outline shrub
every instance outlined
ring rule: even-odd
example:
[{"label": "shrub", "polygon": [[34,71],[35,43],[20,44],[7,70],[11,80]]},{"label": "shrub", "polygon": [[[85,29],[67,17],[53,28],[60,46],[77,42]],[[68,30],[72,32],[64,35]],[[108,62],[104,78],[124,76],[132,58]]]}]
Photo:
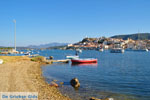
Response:
[{"label": "shrub", "polygon": [[45,60],[46,59],[42,56],[38,56],[31,58],[31,61],[40,62],[44,62]]}]

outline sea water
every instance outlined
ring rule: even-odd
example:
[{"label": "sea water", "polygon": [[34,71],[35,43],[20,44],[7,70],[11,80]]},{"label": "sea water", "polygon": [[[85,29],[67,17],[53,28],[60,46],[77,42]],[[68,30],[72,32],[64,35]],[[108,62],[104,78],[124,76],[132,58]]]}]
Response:
[{"label": "sea water", "polygon": [[[108,98],[110,97],[115,99],[113,100],[150,100],[150,52],[139,52],[127,51],[124,53],[111,53],[108,51],[101,52],[93,50],[83,50],[83,52],[79,54],[81,59],[82,58],[97,58],[99,63],[95,64],[82,64],[74,65],[70,63],[66,64],[67,63],[56,63],[42,67],[43,72],[43,76],[47,79],[45,80],[50,83],[53,80],[58,80],[57,82],[59,85],[59,82],[64,82],[64,85],[59,87],[59,89],[64,95],[68,96],[74,100],[87,100],[91,97],[103,98]],[[71,50],[45,50],[40,52],[40,55],[47,56],[54,56],[54,59],[65,59],[65,56],[71,54],[75,54],[75,51]],[[75,77],[78,78],[81,85],[79,89],[77,90],[73,88],[70,84],[70,80]]]}]

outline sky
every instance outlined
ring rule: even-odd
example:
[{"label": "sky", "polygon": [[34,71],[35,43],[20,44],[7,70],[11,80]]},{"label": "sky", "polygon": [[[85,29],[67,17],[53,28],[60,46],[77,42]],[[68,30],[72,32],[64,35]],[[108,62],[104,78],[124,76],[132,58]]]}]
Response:
[{"label": "sky", "polygon": [[99,37],[103,36],[108,37],[115,35],[122,34],[130,34],[140,32],[150,32],[150,0],[0,0],[0,46],[14,46],[14,25],[13,20],[16,19],[16,36],[17,46],[21,46],[36,45],[49,43],[53,42],[68,43],[74,43],[80,41],[86,37]]}]

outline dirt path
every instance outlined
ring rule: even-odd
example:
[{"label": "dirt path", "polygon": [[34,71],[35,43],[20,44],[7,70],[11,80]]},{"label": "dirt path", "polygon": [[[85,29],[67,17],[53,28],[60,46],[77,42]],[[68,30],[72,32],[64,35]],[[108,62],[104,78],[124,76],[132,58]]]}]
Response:
[{"label": "dirt path", "polygon": [[22,57],[18,57],[14,59],[11,57],[0,57],[0,59],[4,59],[5,61],[5,63],[1,65],[0,66],[0,92],[38,92],[39,100],[70,100],[66,97],[62,96],[57,89],[57,88],[50,86],[46,83],[41,75],[41,70],[40,65],[39,63],[30,61],[30,59]]}]

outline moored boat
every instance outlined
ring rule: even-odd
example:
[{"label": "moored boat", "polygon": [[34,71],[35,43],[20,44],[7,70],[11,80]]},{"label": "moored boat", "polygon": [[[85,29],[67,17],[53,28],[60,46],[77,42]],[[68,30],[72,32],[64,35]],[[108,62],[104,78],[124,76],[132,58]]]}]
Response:
[{"label": "moored boat", "polygon": [[105,50],[102,48],[98,50],[101,52],[103,52]]},{"label": "moored boat", "polygon": [[28,52],[23,54],[26,56],[28,56],[32,55]]},{"label": "moored boat", "polygon": [[141,52],[148,52],[150,50],[146,49],[126,49],[126,51],[130,51]]},{"label": "moored boat", "polygon": [[124,49],[120,48],[113,48],[113,50],[112,48],[110,52],[113,53],[124,53]]},{"label": "moored boat", "polygon": [[96,48],[97,51],[103,52],[105,50],[101,47]]},{"label": "moored boat", "polygon": [[67,59],[78,59],[80,57],[77,55],[69,55],[71,56],[66,56]]},{"label": "moored boat", "polygon": [[144,52],[148,52],[150,50],[146,49],[133,49],[133,51],[137,51],[142,52],[143,51]]},{"label": "moored boat", "polygon": [[36,57],[40,55],[38,54],[32,54],[34,55],[30,55],[30,57]]},{"label": "moored boat", "polygon": [[72,59],[71,62],[74,63],[97,63],[97,59],[93,58],[87,58],[85,59]]},{"label": "moored boat", "polygon": [[82,53],[82,50],[80,49],[76,49],[76,52],[81,53]]}]

